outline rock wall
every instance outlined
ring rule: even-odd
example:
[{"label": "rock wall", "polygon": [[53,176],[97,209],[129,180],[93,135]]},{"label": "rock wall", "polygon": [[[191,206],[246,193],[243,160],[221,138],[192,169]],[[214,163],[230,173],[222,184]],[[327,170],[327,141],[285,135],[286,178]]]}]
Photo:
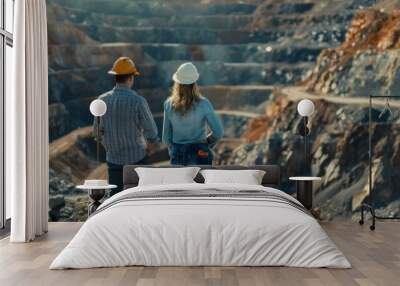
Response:
[{"label": "rock wall", "polygon": [[[113,81],[106,73],[116,58],[123,55],[134,58],[143,76],[136,78],[136,88],[148,101],[161,131],[162,103],[167,98],[171,85],[171,75],[182,62],[193,61],[200,70],[202,91],[211,100],[223,119],[226,137],[215,147],[219,164],[281,163],[284,167],[284,177],[299,173],[302,160],[302,140],[296,134],[298,119],[295,108],[298,90],[284,88],[301,82],[308,92],[348,96],[356,92],[363,93],[372,88],[380,93],[381,81],[386,80],[384,86],[392,93],[398,85],[397,77],[398,40],[397,15],[374,11],[356,14],[349,33],[349,28],[354,15],[358,11],[375,4],[375,0],[332,1],[328,0],[201,0],[142,1],[138,0],[48,0],[50,151],[52,155],[50,164],[51,214],[52,220],[85,220],[86,196],[72,186],[91,176],[105,176],[105,167],[94,160],[90,126],[93,120],[88,110],[90,102],[99,95],[113,87]],[[338,102],[320,102],[318,111],[312,122],[313,138],[313,172],[325,177],[316,198],[318,205],[328,210],[322,214],[327,218],[350,215],[364,198],[365,173],[365,108],[358,106],[344,106]],[[363,35],[379,34],[380,43],[371,48],[365,48]],[[167,159],[164,146],[153,159],[154,164]],[[378,1],[379,9],[392,9],[394,4],[390,1]],[[375,169],[377,179],[388,175],[388,169]],[[396,195],[389,191],[379,200],[394,199]],[[293,186],[285,181],[284,188],[293,193]],[[385,142],[377,140],[377,146],[385,146]],[[384,159],[394,163],[396,157]],[[398,140],[393,129],[393,140]]]},{"label": "rock wall", "polygon": [[[248,86],[292,84],[302,79],[311,68],[322,49],[338,45],[343,39],[353,13],[358,9],[358,5],[367,5],[372,1],[364,0],[345,1],[332,5],[329,0],[319,1],[287,1],[256,0],[252,1],[160,1],[119,0],[115,1],[92,0],[48,0],[49,69],[49,95],[53,110],[50,131],[51,141],[58,138],[77,128],[89,125],[92,119],[87,111],[91,100],[112,87],[113,81],[106,73],[117,56],[126,55],[134,59],[143,75],[136,82],[136,88],[146,95],[151,94],[150,107],[155,112],[162,110],[162,102],[168,95],[171,84],[171,75],[181,62],[194,61],[201,73],[200,84],[208,88],[223,86],[235,88],[237,94],[248,93]],[[269,93],[265,93],[264,101],[268,99]]]},{"label": "rock wall", "polygon": [[[357,217],[360,204],[367,199],[369,193],[368,184],[368,99],[363,89],[377,95],[395,94],[400,78],[397,68],[399,57],[399,37],[400,19],[398,10],[387,13],[377,10],[367,10],[356,13],[344,43],[337,48],[324,50],[319,57],[315,68],[306,80],[298,87],[277,89],[267,104],[265,115],[251,121],[245,133],[246,143],[236,148],[230,158],[225,161],[229,164],[254,164],[277,163],[285,167],[283,177],[287,189],[294,191],[294,186],[286,178],[303,173],[303,139],[296,133],[300,118],[297,113],[296,106],[299,99],[306,97],[313,99],[316,104],[316,112],[311,119],[312,168],[313,174],[324,177],[315,194],[315,207],[320,211],[322,219],[332,219],[352,216]],[[399,215],[400,158],[399,148],[400,144],[399,115],[400,101],[392,100],[390,105],[394,113],[384,112],[385,101],[376,100],[372,111],[373,181],[373,193],[375,204],[383,214]],[[353,96],[364,96],[362,99]]]},{"label": "rock wall", "polygon": [[337,48],[324,50],[319,57],[316,66],[310,75],[304,82],[308,90],[326,94],[328,93],[340,96],[367,96],[371,94],[379,95],[383,93],[386,95],[395,95],[400,87],[399,57],[400,53],[400,11],[395,9],[392,13],[387,13],[382,10],[371,10],[361,11],[356,14],[354,18],[350,29],[346,36],[346,40]]}]

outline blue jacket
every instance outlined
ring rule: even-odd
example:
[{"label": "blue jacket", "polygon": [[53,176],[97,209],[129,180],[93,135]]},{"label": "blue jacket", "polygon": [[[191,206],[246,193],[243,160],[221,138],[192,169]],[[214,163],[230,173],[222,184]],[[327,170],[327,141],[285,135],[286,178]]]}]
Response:
[{"label": "blue jacket", "polygon": [[192,109],[182,116],[180,113],[173,110],[171,101],[167,100],[164,104],[164,119],[162,141],[167,144],[170,145],[174,143],[179,144],[185,144],[205,142],[209,134],[207,134],[207,126],[209,127],[212,133],[210,134],[216,139],[220,139],[223,135],[223,129],[221,121],[217,114],[215,112],[212,105],[208,99],[202,97],[192,108]]}]

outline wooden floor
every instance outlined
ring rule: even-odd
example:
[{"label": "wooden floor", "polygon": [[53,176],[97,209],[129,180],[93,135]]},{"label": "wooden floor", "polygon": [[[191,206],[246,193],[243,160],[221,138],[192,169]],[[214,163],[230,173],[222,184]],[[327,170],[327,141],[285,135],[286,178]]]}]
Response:
[{"label": "wooden floor", "polygon": [[7,238],[0,241],[0,286],[7,286],[27,285],[31,286],[40,285],[66,285],[70,286],[81,285],[138,285],[142,286],[165,285],[169,286],[188,285],[244,285],[249,286],[274,285],[380,285],[385,286],[400,285],[400,223],[392,222],[379,223],[375,232],[369,231],[368,226],[360,226],[356,224],[335,222],[322,224],[324,228],[351,262],[354,268],[348,270],[332,269],[310,269],[279,267],[133,267],[100,269],[51,271],[47,269],[51,262],[73,236],[82,224],[76,223],[51,223],[49,234],[31,244],[10,244]]}]

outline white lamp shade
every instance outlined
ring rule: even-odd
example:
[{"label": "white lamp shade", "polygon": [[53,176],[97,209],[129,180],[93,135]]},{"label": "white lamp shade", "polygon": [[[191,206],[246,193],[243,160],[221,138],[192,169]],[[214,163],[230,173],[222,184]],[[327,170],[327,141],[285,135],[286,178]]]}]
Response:
[{"label": "white lamp shade", "polygon": [[310,100],[308,99],[304,99],[300,101],[297,107],[297,110],[300,115],[304,117],[308,117],[310,116],[314,113],[315,109],[314,103]]},{"label": "white lamp shade", "polygon": [[99,117],[103,116],[106,112],[107,111],[107,107],[106,103],[102,100],[101,99],[97,99],[93,101],[92,101],[90,105],[90,111],[93,116]]}]

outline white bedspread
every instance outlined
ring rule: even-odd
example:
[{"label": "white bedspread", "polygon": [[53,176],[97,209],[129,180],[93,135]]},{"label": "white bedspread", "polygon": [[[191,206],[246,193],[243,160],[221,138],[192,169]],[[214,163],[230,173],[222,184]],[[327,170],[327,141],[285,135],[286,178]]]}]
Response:
[{"label": "white bedspread", "polygon": [[213,188],[220,190],[260,190],[275,194],[296,202],[294,198],[278,190],[259,186],[222,184],[184,184],[160,186],[138,187],[123,191],[104,202],[101,206],[103,210],[88,219],[68,245],[51,264],[50,269],[106,267],[135,265],[156,266],[273,266],[316,267],[351,268],[350,264],[314,218],[289,204],[255,198],[215,198],[211,197],[159,198],[114,202],[134,192],[176,190],[203,190]]}]

